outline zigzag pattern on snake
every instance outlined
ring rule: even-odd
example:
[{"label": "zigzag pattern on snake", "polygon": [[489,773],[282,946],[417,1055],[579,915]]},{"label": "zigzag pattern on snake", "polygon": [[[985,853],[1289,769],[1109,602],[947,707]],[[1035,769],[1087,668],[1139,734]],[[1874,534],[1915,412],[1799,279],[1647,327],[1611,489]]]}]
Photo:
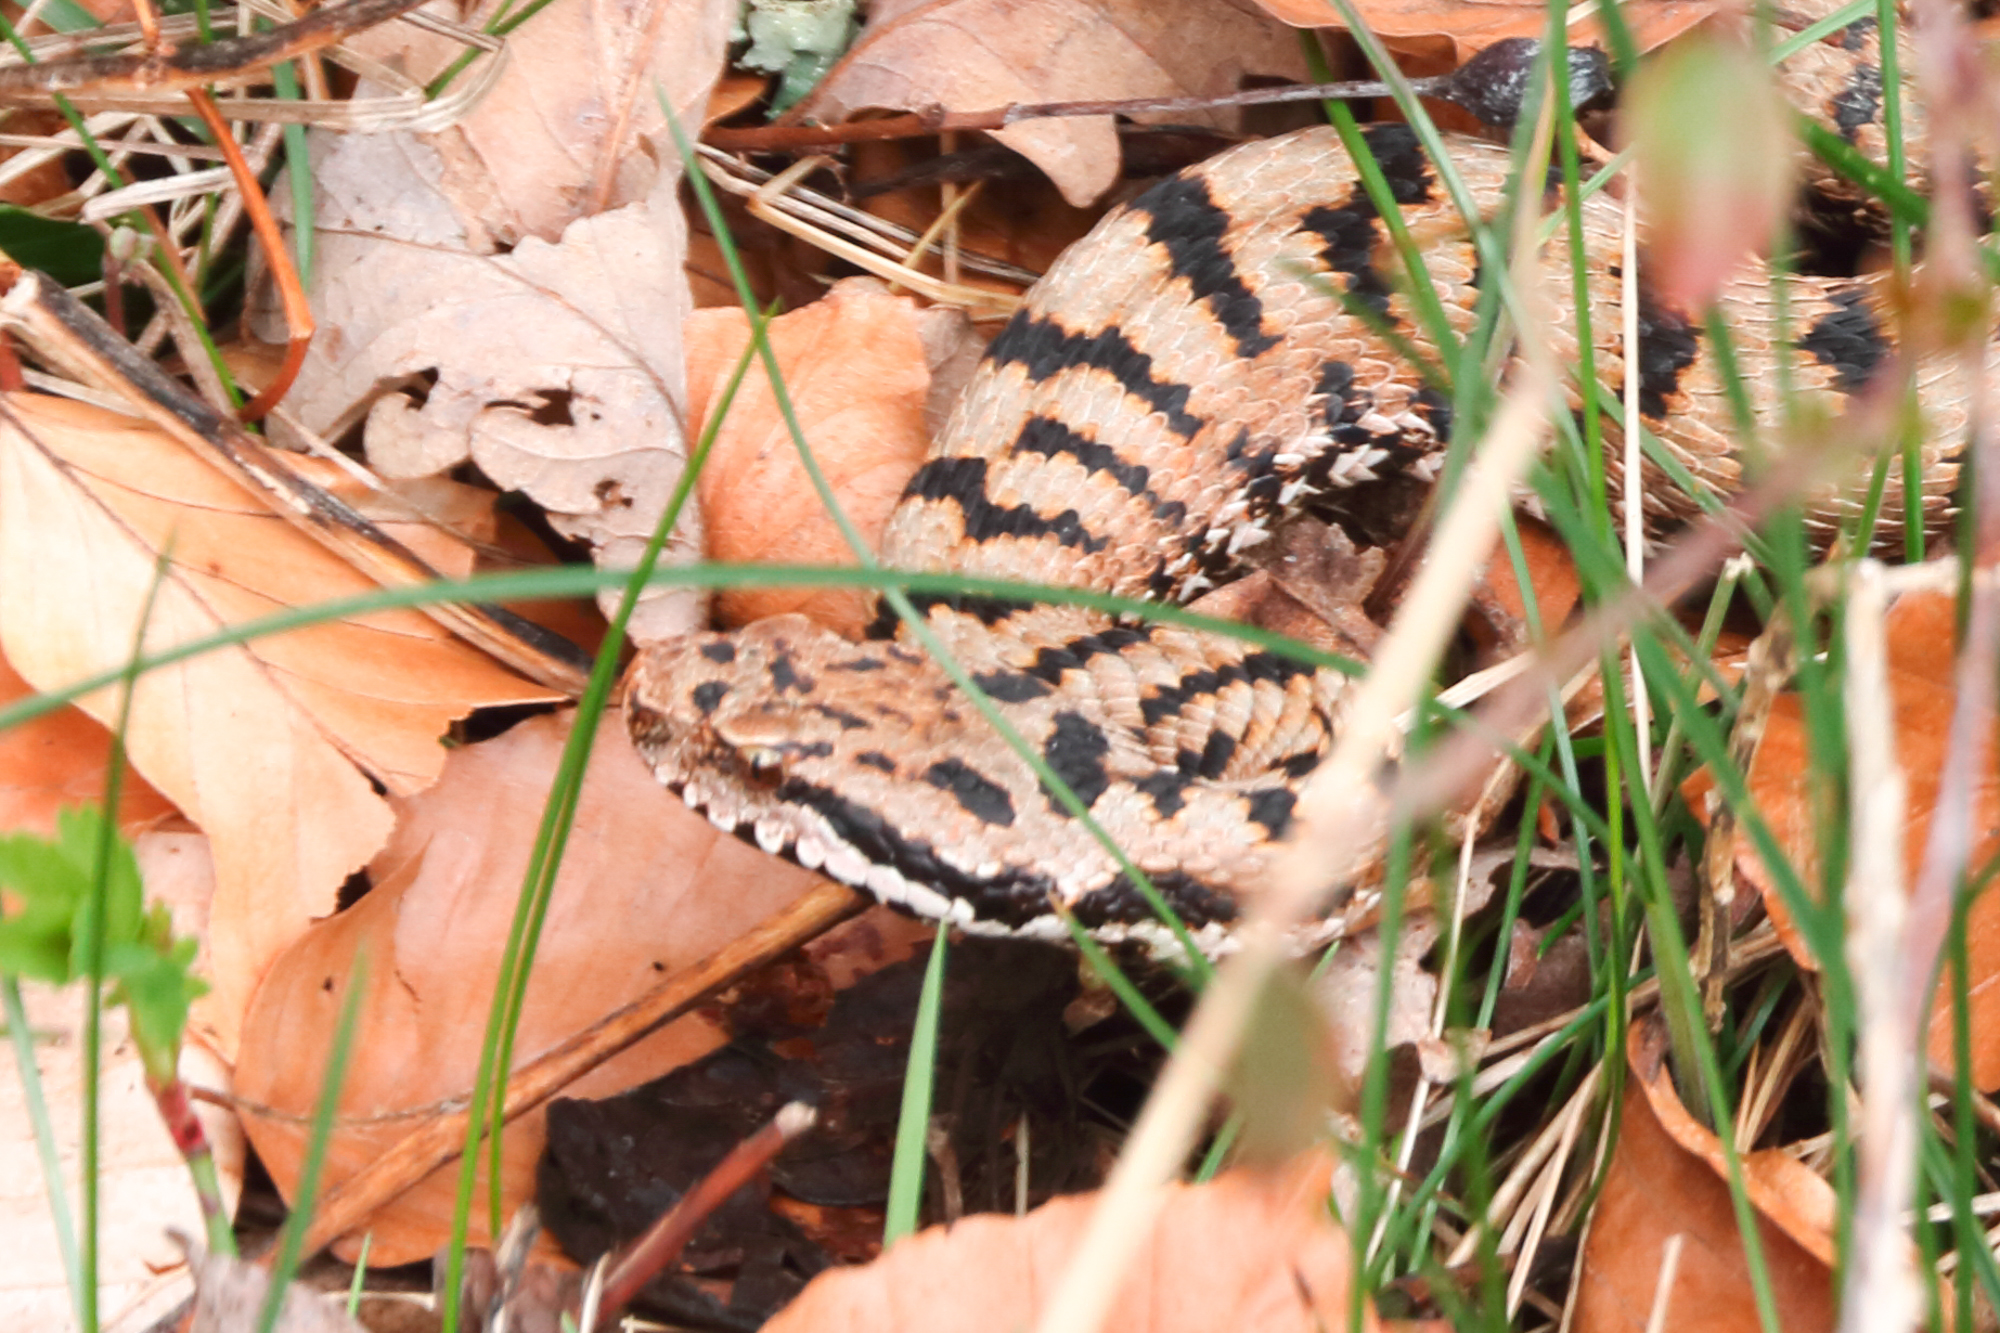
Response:
[{"label": "zigzag pattern on snake", "polygon": [[[1333,130],[1318,128],[1236,148],[1140,194],[1063,255],[1001,332],[890,522],[883,563],[1182,601],[1230,573],[1300,503],[1394,472],[1428,475],[1452,434],[1450,403],[1339,298],[1344,293],[1420,344],[1422,327],[1382,220]],[[627,696],[632,734],[660,777],[718,824],[899,906],[982,930],[1061,934],[1052,900],[1104,936],[1145,929],[1151,914],[1115,862],[1004,744],[906,632],[856,645],[796,617],[775,617],[732,633],[693,636],[649,649],[633,669]],[[1224,638],[1061,606],[916,599],[949,650],[1209,944],[1221,935],[1287,829],[1299,782],[1328,747],[1346,680]],[[1700,483],[1729,493],[1741,476],[1727,387],[1703,332],[1679,312],[1644,301],[1635,368],[1618,347],[1620,204],[1600,194],[1582,208],[1598,375],[1615,391],[1635,372],[1645,423]],[[1724,298],[1740,373],[1765,438],[1776,438],[1782,362],[1793,408],[1837,417],[1895,349],[1883,279],[1794,279],[1783,325],[1761,275],[1747,273]],[[1472,329],[1483,271],[1467,228],[1409,129],[1391,124],[1364,133],[1458,335]],[[1786,80],[1849,139],[1879,154],[1879,78],[1864,25],[1801,52]],[[1934,518],[1946,507],[1967,420],[1939,365],[1916,372],[1925,429],[1924,506]],[[1472,195],[1490,215],[1506,198],[1506,152],[1468,139],[1450,150]],[[1695,502],[1663,476],[1647,476],[1644,502],[1657,527],[1691,515]],[[1546,291],[1570,291],[1567,239],[1561,227],[1543,250]],[[1577,365],[1574,317],[1556,316],[1556,361]],[[1820,521],[1854,509],[1858,490],[1817,498]]]}]

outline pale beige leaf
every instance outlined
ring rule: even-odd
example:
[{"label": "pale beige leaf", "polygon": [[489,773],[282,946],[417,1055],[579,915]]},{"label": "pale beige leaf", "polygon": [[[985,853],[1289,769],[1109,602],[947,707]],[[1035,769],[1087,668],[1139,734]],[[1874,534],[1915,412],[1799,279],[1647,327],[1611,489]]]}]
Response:
[{"label": "pale beige leaf", "polygon": [[[374,887],[357,905],[315,926],[274,964],[248,1013],[236,1087],[249,1101],[300,1116],[313,1106],[347,978],[365,953],[370,983],[359,1016],[363,1032],[340,1101],[343,1123],[330,1145],[326,1182],[336,1184],[471,1087],[515,901],[569,723],[567,717],[537,717],[490,741],[456,751],[435,788],[399,805],[397,835],[370,867]],[[613,714],[600,729],[577,820],[551,901],[517,1042],[516,1061],[534,1058],[782,908],[819,882],[818,877],[720,833],[660,785],[631,749],[622,718]],[[429,1256],[448,1236],[456,1168],[439,1171],[372,1220],[374,1263],[395,1264]],[[573,1086],[575,1096],[607,1096],[706,1053],[728,1039],[716,1020],[698,1012],[671,1024]],[[510,1125],[504,1141],[503,1192],[508,1213],[529,1196],[544,1126],[539,1110]],[[304,1134],[299,1120],[251,1115],[246,1124],[263,1161],[287,1193],[297,1179]]]},{"label": "pale beige leaf", "polygon": [[[684,464],[680,327],[689,307],[678,167],[654,90],[663,90],[685,124],[696,125],[722,57],[734,6],[715,0],[581,0],[549,8],[515,38],[501,81],[464,122],[439,134],[338,135],[314,161],[319,254],[311,296],[321,331],[288,404],[310,428],[335,436],[366,416],[369,461],[387,477],[431,476],[470,460],[502,487],[529,495],[562,533],[591,543],[601,564],[630,566],[665,506]],[[652,595],[632,626],[641,641],[684,631],[701,619],[701,598],[685,591]],[[372,33],[376,56],[402,62],[421,77],[442,67],[451,52],[400,24]],[[690,559],[700,544],[699,522],[684,518],[674,550]],[[260,314],[263,335],[280,337],[273,311]],[[396,391],[421,376],[430,382],[416,395]]]},{"label": "pale beige leaf", "polygon": [[[1112,1326],[1129,1333],[1206,1333],[1218,1329],[1254,1329],[1264,1333],[1350,1328],[1348,1309],[1351,1244],[1328,1216],[1328,1161],[1314,1153],[1278,1173],[1230,1172],[1207,1184],[1167,1186],[1146,1216],[1151,1235],[1118,1289]],[[1019,1219],[983,1214],[925,1231],[897,1245],[874,1264],[823,1274],[765,1328],[767,1333],[1004,1333],[1032,1327],[1067,1266],[1097,1199],[1096,1194],[1062,1197]],[[1360,1333],[1379,1328],[1371,1309],[1364,1305]]]},{"label": "pale beige leaf", "polygon": [[[160,1119],[135,1047],[126,1039],[123,1012],[108,1010],[99,1087],[102,1122],[99,1310],[108,1331],[135,1333],[172,1308],[190,1290],[179,1249],[165,1233],[169,1226],[194,1236],[202,1233],[200,1211],[184,1162]],[[0,1044],[0,1304],[10,1328],[54,1331],[74,1328],[69,1294],[11,1043]],[[78,1149],[81,1112],[80,990],[23,987],[36,1044],[36,1062],[63,1164],[64,1188],[73,1220],[79,1215]],[[136,844],[149,901],[168,903],[179,934],[197,933],[206,901],[206,865],[198,834],[142,834]],[[224,1193],[232,1206],[240,1188],[244,1138],[231,1115],[205,1102],[193,1104],[215,1151]],[[226,1073],[216,1057],[196,1046],[182,1051],[181,1076],[194,1085],[227,1091]]]},{"label": "pale beige leaf", "polygon": [[[219,1051],[234,1053],[236,1019],[270,957],[332,906],[338,886],[387,839],[392,814],[373,784],[407,794],[430,783],[444,762],[439,738],[451,721],[479,706],[547,699],[548,691],[521,680],[410,610],[316,626],[202,655],[145,675],[135,693],[126,743],[135,769],[209,835],[217,870],[208,955],[216,997],[208,1009]],[[144,616],[152,649],[211,635],[245,618],[370,590],[367,580],[162,434],[130,419],[60,400],[13,394],[0,440],[0,643],[24,678],[47,690],[126,662]],[[82,701],[86,711],[107,724],[117,715],[116,693],[104,689]],[[161,551],[172,563],[153,593]]]},{"label": "pale beige leaf", "polygon": [[[646,200],[660,175],[679,175],[658,97],[663,95],[691,137],[699,132],[739,7],[735,0],[565,0],[542,10],[509,41],[505,68],[493,88],[466,118],[435,134],[368,136],[427,146],[437,166],[423,190],[446,204],[482,254],[533,237],[555,243],[576,219]],[[460,55],[461,45],[406,24],[385,24],[352,41],[355,48],[428,81]]]},{"label": "pale beige leaf", "polygon": [[[241,1333],[246,1329],[262,1329],[262,1313],[270,1291],[270,1274],[262,1265],[224,1254],[206,1254],[199,1257],[195,1304],[188,1333]],[[314,1291],[295,1281],[288,1287],[271,1329],[273,1333],[366,1333],[363,1325],[350,1318],[342,1307],[347,1293]]]},{"label": "pale beige leaf", "polygon": [[[864,108],[987,110],[1020,103],[1212,95],[1235,92],[1246,75],[1304,79],[1305,71],[1296,34],[1277,21],[1219,0],[931,0],[871,29],[787,119],[837,122]],[[1112,117],[1048,118],[1022,122],[994,132],[994,137],[1034,162],[1074,205],[1088,205],[1102,196],[1118,179],[1119,149]],[[1229,113],[1193,117],[1182,112],[1173,119],[1233,128]]]},{"label": "pale beige leaf", "polygon": [[[891,295],[872,279],[851,279],[837,284],[824,298],[771,321],[768,332],[793,407],[816,460],[846,513],[872,546],[929,444],[925,411],[931,379],[920,329],[924,314],[911,299]],[[853,564],[852,553],[812,486],[762,367],[753,366],[725,415],[697,485],[706,523],[708,556],[715,561],[803,564]],[[733,589],[718,595],[717,615],[726,624],[742,624],[769,615],[797,611],[857,638],[869,619],[874,595],[855,589],[773,588]],[[690,417],[703,428],[750,340],[748,320],[743,311],[719,308],[696,312],[688,325]]]}]

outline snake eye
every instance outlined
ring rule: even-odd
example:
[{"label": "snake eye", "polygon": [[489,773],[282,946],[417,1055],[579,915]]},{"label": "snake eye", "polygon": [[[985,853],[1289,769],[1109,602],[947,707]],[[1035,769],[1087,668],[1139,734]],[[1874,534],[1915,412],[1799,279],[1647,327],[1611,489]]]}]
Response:
[{"label": "snake eye", "polygon": [[742,754],[752,768],[762,770],[774,769],[780,766],[783,755],[779,748],[761,745],[744,747]]}]

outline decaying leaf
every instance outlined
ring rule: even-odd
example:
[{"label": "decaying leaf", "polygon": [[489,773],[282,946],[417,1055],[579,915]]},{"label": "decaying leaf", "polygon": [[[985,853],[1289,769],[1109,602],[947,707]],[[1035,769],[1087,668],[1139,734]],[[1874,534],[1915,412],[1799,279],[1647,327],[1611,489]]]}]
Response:
[{"label": "decaying leaf", "polygon": [[[369,1039],[358,1046],[343,1091],[325,1179],[331,1188],[455,1098],[469,1095],[517,893],[567,729],[567,719],[543,717],[453,754],[437,786],[399,805],[397,835],[370,867],[373,888],[357,905],[315,926],[274,963],[245,1020],[236,1090],[277,1115],[249,1114],[246,1127],[273,1177],[288,1194],[297,1180],[307,1114],[320,1088],[325,1056],[357,955],[368,958],[368,985],[359,1020]],[[819,879],[720,833],[661,787],[631,749],[622,718],[613,715],[599,734],[576,822],[549,909],[519,1031],[516,1061],[533,1058],[790,903]],[[449,1235],[456,1166],[443,1169],[371,1221],[373,1263],[396,1264],[431,1255]],[[631,1086],[712,1050],[727,1038],[715,1017],[694,1013],[669,1025],[573,1086],[575,1096],[603,1095]],[[544,1119],[537,1111],[510,1125],[503,1148],[505,1213],[530,1196]]]},{"label": "decaying leaf", "polygon": [[[1355,0],[1354,7],[1372,30],[1397,47],[1411,39],[1434,38],[1449,42],[1455,48],[1454,64],[1496,42],[1513,37],[1543,37],[1548,29],[1548,8],[1522,0]],[[1635,0],[1620,7],[1639,51],[1650,51],[1718,12],[1717,0]],[[1300,27],[1346,26],[1335,0],[1257,0],[1258,6],[1282,20]],[[1590,28],[1572,28],[1570,41],[1575,45],[1589,45],[1595,34]]]},{"label": "decaying leaf", "polygon": [[[1719,1141],[1689,1116],[1679,1100],[1665,1064],[1665,1032],[1643,1023],[1634,1026],[1629,1049],[1631,1069],[1617,1143],[1592,1219],[1581,1263],[1574,1328],[1580,1333],[1641,1333],[1653,1326],[1684,1333],[1755,1333],[1761,1326]],[[1743,1174],[1774,1296],[1786,1333],[1806,1333],[1835,1327],[1836,1305],[1832,1276],[1836,1200],[1831,1186],[1787,1153],[1774,1149],[1742,1155]],[[1670,1241],[1680,1237],[1678,1261],[1669,1288],[1660,1277]],[[1667,1301],[1665,1322],[1649,1325],[1657,1301]]]},{"label": "decaying leaf", "polygon": [[[1943,594],[1911,593],[1898,599],[1885,618],[1889,684],[1897,757],[1907,780],[1906,883],[1914,883],[1924,850],[1954,708],[1954,655],[1942,648],[1956,641],[1954,599]],[[1778,696],[1747,776],[1751,798],[1809,889],[1820,883],[1819,819],[1826,810],[1825,793],[1816,790],[1802,707],[1796,694]],[[1988,891],[1974,899],[1967,912],[1968,983],[1974,1084],[1983,1089],[2000,1088],[2000,897]],[[1738,829],[1733,846],[1737,871],[1757,889],[1791,955],[1804,967],[1818,967],[1748,833]],[[1969,864],[1977,871],[2000,853],[2000,768],[1991,766],[1976,782]],[[1942,990],[1928,1022],[1928,1053],[1932,1062],[1947,1070],[1953,1066],[1953,1006]],[[1706,819],[1707,801],[1694,798],[1690,807]]]},{"label": "decaying leaf", "polygon": [[[315,163],[317,246],[312,302],[321,331],[289,404],[311,428],[336,435],[366,414],[369,461],[388,477],[430,476],[470,460],[503,489],[520,490],[544,508],[558,531],[591,543],[601,564],[630,566],[665,506],[683,464],[680,328],[689,306],[678,174],[655,89],[663,90],[687,127],[696,125],[726,44],[729,7],[689,0],[628,7],[615,0],[585,0],[538,15],[533,39],[515,43],[507,72],[471,116],[449,132],[337,136]],[[632,627],[640,639],[682,632],[700,619],[700,598],[681,591],[651,597]],[[412,41],[401,26],[380,36],[414,71],[436,72],[452,54],[434,42]],[[699,522],[682,520],[676,550],[698,550]]]},{"label": "decaying leaf", "polygon": [[[258,1328],[270,1287],[270,1273],[260,1265],[230,1255],[194,1253],[189,1257],[197,1272],[195,1301],[189,1333],[238,1333],[241,1329]],[[287,1287],[272,1329],[274,1333],[363,1333],[363,1326],[347,1316],[339,1303],[345,1294],[313,1291],[296,1282]]]},{"label": "decaying leaf", "polygon": [[[1330,1162],[1315,1152],[1279,1172],[1232,1171],[1204,1185],[1174,1185],[1163,1190],[1143,1222],[1152,1232],[1115,1297],[1116,1326],[1130,1333],[1193,1333],[1222,1328],[1258,1329],[1262,1333],[1347,1329],[1351,1245],[1330,1218],[1327,1203]],[[866,1267],[842,1269],[818,1277],[794,1303],[766,1326],[770,1333],[902,1333],[999,1333],[1033,1327],[1044,1303],[1055,1290],[1098,1197],[1094,1194],[1065,1197],[1016,1219],[984,1214],[921,1232]],[[1380,1327],[1365,1304],[1359,1333]]]},{"label": "decaying leaf", "polygon": [[[445,761],[440,737],[452,721],[478,706],[548,699],[548,691],[514,676],[412,611],[393,611],[325,624],[212,652],[146,674],[135,691],[126,743],[134,768],[209,835],[217,885],[209,923],[212,1040],[226,1057],[234,1052],[237,1018],[269,959],[333,904],[339,885],[383,845],[392,815],[375,785],[406,795],[432,782]],[[145,622],[145,643],[155,649],[209,635],[259,615],[370,590],[369,582],[162,433],[125,417],[61,400],[11,394],[0,430],[0,645],[24,678],[46,690],[125,663]],[[86,712],[109,725],[119,709],[114,691],[102,690],[80,701]],[[437,544],[435,534],[409,524],[396,533],[418,547]]]},{"label": "decaying leaf", "polygon": [[[369,136],[420,154],[438,168],[418,193],[450,208],[477,253],[494,253],[532,237],[555,244],[575,220],[644,201],[657,189],[658,177],[679,175],[660,102],[664,97],[692,139],[703,123],[738,7],[709,0],[569,0],[536,13],[534,24],[508,45],[505,65],[492,89],[462,118],[436,133]],[[402,68],[420,80],[433,79],[463,53],[460,43],[407,24],[386,24],[370,30],[351,42],[358,51]],[[376,197],[392,201],[403,182],[383,180]],[[363,136],[333,136],[336,146]]]},{"label": "decaying leaf", "polygon": [[[920,329],[926,315],[908,298],[892,296],[870,279],[840,282],[821,300],[771,321],[768,332],[793,407],[817,462],[846,512],[873,547],[890,512],[929,446],[925,410],[931,379]],[[697,486],[707,526],[707,555],[715,561],[805,564],[852,564],[854,558],[811,484],[762,366],[754,362],[724,419]],[[690,424],[702,430],[750,340],[748,319],[740,309],[698,311],[688,323]],[[798,611],[857,638],[871,616],[872,594],[853,589],[747,588],[718,595],[717,615],[724,624],[742,624],[771,614]]]},{"label": "decaying leaf", "polygon": [[[864,108],[982,110],[1045,101],[1212,95],[1236,91],[1245,76],[1305,77],[1296,36],[1279,24],[1219,0],[931,0],[874,25],[788,118],[837,122]],[[1032,160],[1078,207],[1097,201],[1118,178],[1119,149],[1111,116],[1029,120],[996,131],[993,137]],[[1225,127],[1234,121],[1195,119]]]}]

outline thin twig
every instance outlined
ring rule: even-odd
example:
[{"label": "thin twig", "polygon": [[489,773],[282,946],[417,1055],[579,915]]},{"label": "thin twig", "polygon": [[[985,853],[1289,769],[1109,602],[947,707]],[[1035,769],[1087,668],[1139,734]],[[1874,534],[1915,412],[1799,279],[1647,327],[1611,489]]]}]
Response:
[{"label": "thin twig", "polygon": [[[939,106],[885,118],[830,125],[776,125],[738,128],[713,126],[702,135],[706,142],[727,151],[783,151],[966,131],[993,131],[1034,119],[1119,115],[1192,115],[1223,109],[1308,101],[1368,99],[1389,96],[1387,85],[1375,79],[1254,89],[1212,96],[1168,97],[1023,103],[973,111],[951,112]],[[1450,89],[1450,76],[1414,79],[1411,83],[1422,96],[1438,95]]]},{"label": "thin twig", "polygon": [[732,1195],[764,1170],[783,1147],[813,1126],[818,1116],[813,1108],[799,1101],[785,1105],[770,1122],[737,1146],[616,1260],[604,1281],[595,1328],[615,1325],[620,1311],[658,1274],[678,1257],[698,1228]]}]

